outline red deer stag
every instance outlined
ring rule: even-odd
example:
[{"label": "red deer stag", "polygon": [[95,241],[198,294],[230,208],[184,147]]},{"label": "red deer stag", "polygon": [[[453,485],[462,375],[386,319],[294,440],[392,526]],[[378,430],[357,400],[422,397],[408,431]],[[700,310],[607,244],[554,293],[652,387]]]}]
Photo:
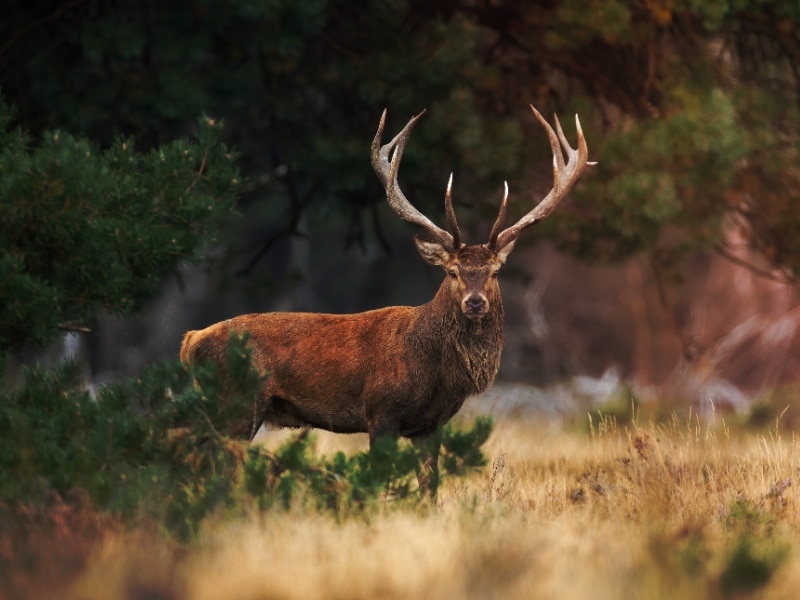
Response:
[{"label": "red deer stag", "polygon": [[450,232],[440,228],[412,206],[400,188],[397,177],[402,155],[411,131],[423,113],[414,116],[394,139],[381,147],[386,114],[385,110],[371,146],[371,163],[384,187],[389,205],[400,218],[421,228],[423,236],[414,239],[424,261],[442,267],[447,275],[431,302],[418,307],[389,307],[356,314],[270,313],[243,315],[185,334],[180,353],[183,363],[209,360],[224,366],[227,344],[232,331],[249,333],[253,365],[269,376],[251,415],[244,415],[252,439],[261,423],[281,427],[315,427],[339,433],[368,432],[371,444],[381,437],[406,437],[423,450],[424,461],[419,471],[420,486],[435,495],[438,480],[438,457],[441,426],[456,414],[468,396],[487,390],[498,372],[503,344],[503,310],[497,274],[523,230],[549,216],[589,164],[588,149],[576,114],[578,149],[570,147],[556,116],[555,131],[532,105],[532,111],[547,133],[553,154],[554,186],[545,198],[513,225],[503,230],[508,194],[507,187],[487,244],[466,246],[462,241],[451,200],[452,174],[444,199]]}]

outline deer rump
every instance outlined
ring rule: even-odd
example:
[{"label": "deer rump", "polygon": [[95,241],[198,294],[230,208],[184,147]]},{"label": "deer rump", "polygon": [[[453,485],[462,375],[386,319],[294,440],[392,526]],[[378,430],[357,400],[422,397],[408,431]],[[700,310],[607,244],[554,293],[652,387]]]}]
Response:
[{"label": "deer rump", "polygon": [[369,432],[371,442],[380,437],[424,437],[433,433],[459,410],[467,396],[484,391],[493,380],[498,370],[502,345],[501,324],[495,318],[473,323],[452,312],[459,323],[433,322],[429,305],[416,307],[389,307],[358,314],[266,313],[243,315],[185,335],[181,350],[183,363],[214,362],[224,378],[227,343],[232,332],[248,332],[253,365],[267,378],[262,395],[256,401],[249,428],[238,432],[253,437],[262,422],[277,427],[315,427],[338,433]]}]

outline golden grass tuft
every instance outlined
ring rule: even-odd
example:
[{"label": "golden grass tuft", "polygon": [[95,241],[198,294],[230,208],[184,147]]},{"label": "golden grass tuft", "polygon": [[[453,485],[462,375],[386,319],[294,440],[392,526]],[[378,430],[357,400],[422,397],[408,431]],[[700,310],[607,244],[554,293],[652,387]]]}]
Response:
[{"label": "golden grass tuft", "polygon": [[[620,427],[609,421],[595,422],[590,433],[518,418],[499,421],[485,449],[490,465],[469,477],[445,479],[436,506],[396,509],[389,502],[374,515],[337,522],[333,517],[302,510],[255,513],[243,520],[209,523],[197,544],[182,548],[157,536],[116,529],[97,542],[80,576],[59,595],[82,599],[146,597],[204,599],[221,598],[406,598],[410,597],[507,598],[722,598],[755,591],[760,598],[793,598],[800,587],[800,507],[798,500],[800,442],[788,433],[731,431],[722,423],[712,427],[696,420]],[[336,449],[336,436],[325,436],[317,443],[329,454]],[[360,447],[361,441],[339,436],[344,448]]]}]

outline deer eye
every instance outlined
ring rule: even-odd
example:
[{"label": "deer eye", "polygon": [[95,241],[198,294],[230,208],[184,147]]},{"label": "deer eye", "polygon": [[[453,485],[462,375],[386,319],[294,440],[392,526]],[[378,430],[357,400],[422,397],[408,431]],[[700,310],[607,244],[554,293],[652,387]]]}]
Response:
[{"label": "deer eye", "polygon": [[453,269],[449,269],[447,272],[449,277],[455,279],[458,277],[458,273],[457,270]]}]

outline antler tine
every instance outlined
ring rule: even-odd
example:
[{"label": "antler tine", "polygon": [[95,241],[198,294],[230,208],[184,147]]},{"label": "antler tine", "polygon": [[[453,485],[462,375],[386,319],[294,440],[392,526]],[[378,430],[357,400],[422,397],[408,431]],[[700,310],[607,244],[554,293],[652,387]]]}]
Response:
[{"label": "antler tine", "polygon": [[569,154],[571,148],[565,137],[557,115],[554,114],[554,119],[558,133],[556,133],[540,112],[531,105],[529,105],[537,119],[544,128],[548,138],[553,156],[553,166],[555,174],[562,171],[565,167],[561,144],[564,146],[564,150]]},{"label": "antler tine", "polygon": [[[500,248],[517,239],[521,232],[528,227],[548,217],[578,179],[587,166],[597,164],[588,160],[588,148],[577,113],[575,118],[578,141],[578,149],[573,149],[568,142],[557,117],[555,117],[556,130],[555,131],[534,106],[529,106],[545,130],[548,137],[553,155],[553,162],[554,184],[549,193],[529,212],[513,225],[500,233],[497,238],[496,247]],[[564,153],[568,159],[565,164]]]},{"label": "antler tine", "polygon": [[[557,114],[553,114],[556,127],[556,133],[561,144],[561,145],[568,154],[572,149],[563,131],[562,127],[558,118]],[[580,123],[578,119],[576,113],[576,127],[580,130]],[[579,140],[582,139],[582,130],[579,134]],[[561,154],[559,151],[559,157]]]},{"label": "antler tine", "polygon": [[[416,123],[424,114],[424,110],[411,118],[402,130],[387,144],[381,146],[381,140],[388,111],[384,110],[380,120],[379,126],[371,146],[371,161],[373,168],[385,189],[388,203],[394,212],[405,221],[422,227],[427,234],[450,250],[457,250],[458,246],[454,242],[460,238],[456,225],[453,235],[437,226],[411,204],[402,191],[397,180],[397,176],[403,152],[411,131]],[[448,209],[448,221],[452,210],[449,192],[445,202],[450,205]]]},{"label": "antler tine", "polygon": [[504,193],[497,218],[490,233],[488,247],[491,250],[495,250],[497,245],[497,239],[504,224],[507,212],[508,188],[507,181],[504,181]]},{"label": "antler tine", "polygon": [[451,172],[447,185],[445,197],[445,206],[448,223],[453,239],[453,249],[457,250],[462,246],[460,230],[456,217],[452,202],[451,190],[453,179],[453,175]]}]

